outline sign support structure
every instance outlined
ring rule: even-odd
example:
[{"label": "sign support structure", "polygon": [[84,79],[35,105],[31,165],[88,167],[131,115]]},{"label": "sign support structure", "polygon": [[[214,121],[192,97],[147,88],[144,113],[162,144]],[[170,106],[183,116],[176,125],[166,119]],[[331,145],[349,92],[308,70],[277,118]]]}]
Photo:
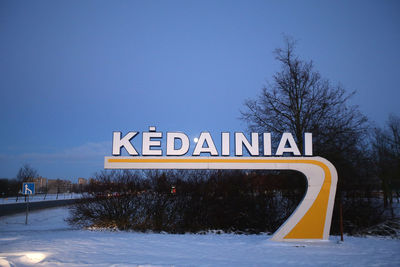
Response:
[{"label": "sign support structure", "polygon": [[27,183],[23,183],[22,188],[22,192],[26,197],[27,195],[26,208],[26,218],[25,222],[26,226],[28,224],[29,206],[29,196],[35,194],[35,184],[31,182],[25,182]]},{"label": "sign support structure", "polygon": [[329,239],[329,235],[337,183],[337,172],[334,166],[326,159],[319,157],[139,157],[119,157],[105,157],[104,165],[105,169],[242,169],[247,170],[251,169],[262,170],[294,170],[303,173],[307,179],[308,185],[305,196],[299,205],[293,213],[287,220],[274,234],[271,239],[274,241],[325,241]]}]

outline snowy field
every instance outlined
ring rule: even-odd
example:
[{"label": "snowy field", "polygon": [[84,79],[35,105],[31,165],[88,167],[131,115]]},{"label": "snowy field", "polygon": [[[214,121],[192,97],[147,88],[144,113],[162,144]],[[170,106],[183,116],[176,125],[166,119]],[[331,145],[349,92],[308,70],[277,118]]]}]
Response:
[{"label": "snowy field", "polygon": [[192,234],[178,235],[145,233],[78,230],[71,227],[64,220],[68,215],[68,209],[66,207],[30,212],[29,224],[25,225],[25,215],[21,214],[10,216],[0,217],[0,266],[400,266],[400,240],[346,237],[344,243],[338,242],[338,237],[332,237],[329,242],[307,243],[282,243],[269,241],[269,235],[249,235],[219,234],[196,235]]}]

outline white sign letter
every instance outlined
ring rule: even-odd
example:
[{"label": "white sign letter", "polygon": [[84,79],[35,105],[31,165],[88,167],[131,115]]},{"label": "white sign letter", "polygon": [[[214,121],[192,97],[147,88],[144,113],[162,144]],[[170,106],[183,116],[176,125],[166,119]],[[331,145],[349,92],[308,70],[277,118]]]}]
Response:
[{"label": "white sign letter", "polygon": [[243,144],[251,156],[258,156],[259,154],[259,146],[258,133],[251,133],[251,145],[245,136],[243,135],[245,134],[238,132],[240,133],[235,133],[235,152],[236,156],[243,156]]},{"label": "white sign letter", "polygon": [[157,150],[155,149],[152,150],[151,147],[154,146],[160,147],[161,145],[161,141],[159,140],[150,140],[153,138],[162,138],[162,133],[160,132],[155,132],[155,127],[150,127],[150,132],[143,132],[142,149],[142,155],[149,156],[149,155],[160,156],[162,155],[162,150],[160,149]]},{"label": "white sign letter", "polygon": [[305,133],[304,136],[304,155],[307,156],[312,156],[313,154],[313,150],[312,137],[312,133]]},{"label": "white sign letter", "polygon": [[271,148],[271,133],[264,133],[263,136],[264,153],[264,156],[270,156],[272,155]]},{"label": "white sign letter", "polygon": [[230,137],[229,132],[223,132],[222,135],[222,156],[229,156],[230,154]]},{"label": "white sign letter", "polygon": [[[206,132],[202,132],[196,145],[195,149],[193,153],[194,156],[199,156],[201,152],[202,153],[209,153],[213,156],[217,156],[219,154],[218,153],[210,133]],[[207,147],[203,147],[203,145],[206,141],[207,145]]]},{"label": "white sign letter", "polygon": [[130,132],[125,136],[121,139],[121,132],[113,132],[113,146],[112,150],[113,150],[112,154],[115,156],[119,156],[121,153],[121,149],[123,146],[127,150],[128,154],[134,156],[138,155],[138,153],[130,142],[130,140],[138,134],[138,132]]},{"label": "white sign letter", "polygon": [[[186,154],[189,149],[189,139],[187,135],[183,133],[173,132],[168,132],[167,135],[167,148],[166,155],[169,156],[180,156]],[[181,146],[179,149],[175,149],[175,142],[176,138],[181,140]]]},{"label": "white sign letter", "polygon": [[[291,133],[283,133],[282,137],[279,144],[278,148],[276,152],[276,155],[283,155],[283,153],[287,152],[292,153],[297,156],[301,155],[299,150],[297,146]],[[289,142],[289,147],[286,147],[286,143]]]}]

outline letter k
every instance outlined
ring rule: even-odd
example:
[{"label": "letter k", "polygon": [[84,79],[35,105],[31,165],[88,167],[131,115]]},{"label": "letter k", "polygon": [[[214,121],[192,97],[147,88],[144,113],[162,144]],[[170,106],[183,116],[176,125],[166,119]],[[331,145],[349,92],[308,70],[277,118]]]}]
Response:
[{"label": "letter k", "polygon": [[115,156],[119,156],[121,153],[121,148],[124,147],[128,153],[130,155],[134,156],[138,155],[138,153],[133,146],[130,141],[130,140],[138,134],[138,132],[128,132],[121,140],[121,132],[113,132],[113,149],[112,154]]}]

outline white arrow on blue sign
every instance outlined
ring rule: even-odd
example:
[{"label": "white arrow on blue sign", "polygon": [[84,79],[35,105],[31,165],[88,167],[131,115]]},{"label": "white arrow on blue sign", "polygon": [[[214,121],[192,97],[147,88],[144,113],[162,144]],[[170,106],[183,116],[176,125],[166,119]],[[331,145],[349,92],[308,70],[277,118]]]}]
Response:
[{"label": "white arrow on blue sign", "polygon": [[23,186],[22,191],[24,195],[31,195],[35,194],[35,184],[33,183],[23,183]]}]

